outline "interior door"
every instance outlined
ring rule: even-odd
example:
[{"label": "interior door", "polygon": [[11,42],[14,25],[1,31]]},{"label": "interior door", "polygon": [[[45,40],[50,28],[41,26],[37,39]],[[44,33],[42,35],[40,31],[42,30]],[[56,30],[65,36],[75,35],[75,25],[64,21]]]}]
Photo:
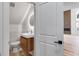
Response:
[{"label": "interior door", "polygon": [[[38,6],[39,10],[39,12],[38,10],[39,14],[38,18],[40,21],[39,20],[40,24],[39,27],[40,25],[40,29],[39,33],[42,35],[54,35],[52,36],[56,35],[56,3],[46,3]],[[52,21],[52,19],[53,19],[53,20]]]},{"label": "interior door", "polygon": [[36,7],[36,36],[35,34],[36,38],[35,36],[36,42],[35,46],[36,44],[36,55],[45,56],[51,56],[64,55],[64,54],[63,50],[64,52],[63,45],[63,10],[62,6],[63,8],[63,3],[51,2],[53,3],[49,2],[51,3],[46,3],[38,4]]}]

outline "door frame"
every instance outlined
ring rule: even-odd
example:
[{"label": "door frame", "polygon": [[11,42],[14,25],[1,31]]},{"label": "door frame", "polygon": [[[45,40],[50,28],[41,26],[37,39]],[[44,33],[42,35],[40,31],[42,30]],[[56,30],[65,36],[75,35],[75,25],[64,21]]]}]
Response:
[{"label": "door frame", "polygon": [[1,26],[0,33],[0,55],[4,55],[1,53],[3,52],[2,47],[2,2],[0,2],[0,28]]},{"label": "door frame", "polygon": [[[2,29],[3,31],[2,31],[2,54],[3,56],[9,56],[9,40],[11,39],[9,37],[10,37],[9,32],[10,30],[9,30],[10,24],[9,24],[9,17],[10,17],[10,13],[9,12],[10,10],[9,4],[10,2],[2,2],[2,10],[4,11],[2,12]],[[29,2],[34,5],[34,13],[35,13],[36,10],[36,7],[35,7],[37,5],[37,3],[32,3],[32,2]],[[36,23],[36,18],[35,18],[35,23],[34,23],[34,30],[35,30],[36,27],[35,28],[36,24],[35,23]],[[35,50],[35,43],[34,43],[34,55],[36,55],[35,51],[37,51]],[[34,42],[36,42],[35,39],[34,39]],[[36,37],[34,34],[34,38]],[[36,31],[34,31],[36,33]],[[36,15],[36,14],[33,14]],[[35,17],[36,17],[36,16]],[[6,49],[6,50],[5,50]]]},{"label": "door frame", "polygon": [[9,56],[9,2],[2,2],[2,55],[5,56]]}]

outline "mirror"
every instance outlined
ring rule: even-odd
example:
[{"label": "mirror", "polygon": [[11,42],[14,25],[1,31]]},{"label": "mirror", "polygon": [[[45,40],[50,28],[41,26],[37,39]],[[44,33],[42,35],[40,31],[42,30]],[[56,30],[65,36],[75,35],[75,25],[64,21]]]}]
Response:
[{"label": "mirror", "polygon": [[35,33],[34,32],[34,12],[33,11],[29,14],[28,21],[28,28],[29,32]]},{"label": "mirror", "polygon": [[32,15],[30,19],[30,25],[33,26],[34,26],[34,15]]}]

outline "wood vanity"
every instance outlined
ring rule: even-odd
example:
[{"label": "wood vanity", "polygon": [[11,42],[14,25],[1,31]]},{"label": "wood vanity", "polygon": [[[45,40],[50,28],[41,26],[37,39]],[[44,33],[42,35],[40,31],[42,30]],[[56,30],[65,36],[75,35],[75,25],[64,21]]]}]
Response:
[{"label": "wood vanity", "polygon": [[21,36],[20,37],[20,45],[24,53],[24,54],[28,56],[28,55],[32,55],[32,53],[34,50],[34,37],[30,37],[28,38]]}]

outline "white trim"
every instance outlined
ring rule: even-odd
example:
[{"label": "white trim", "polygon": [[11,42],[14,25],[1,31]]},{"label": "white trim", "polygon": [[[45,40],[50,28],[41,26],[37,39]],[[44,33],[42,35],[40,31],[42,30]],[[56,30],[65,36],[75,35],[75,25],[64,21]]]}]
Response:
[{"label": "white trim", "polygon": [[2,23],[3,27],[3,45],[2,43],[3,49],[3,55],[5,56],[9,56],[9,3],[8,2],[6,3],[7,2],[3,2],[3,14],[2,12],[3,16],[2,14],[3,18],[3,25]]},{"label": "white trim", "polygon": [[0,55],[2,55],[2,2],[0,2],[0,29],[1,27],[0,32]]}]

